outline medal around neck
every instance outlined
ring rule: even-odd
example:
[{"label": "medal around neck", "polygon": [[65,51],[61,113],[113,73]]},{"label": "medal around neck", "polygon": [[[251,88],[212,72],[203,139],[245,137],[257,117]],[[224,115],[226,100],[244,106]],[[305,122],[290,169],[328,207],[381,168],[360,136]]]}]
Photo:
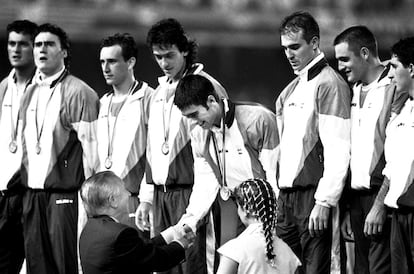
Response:
[{"label": "medal around neck", "polygon": [[12,140],[9,145],[9,151],[12,153],[16,153],[17,149],[17,142],[14,140]]},{"label": "medal around neck", "polygon": [[106,159],[104,164],[106,169],[110,169],[112,166],[112,161],[110,156],[109,155]]},{"label": "medal around neck", "polygon": [[230,197],[231,196],[231,192],[229,188],[225,186],[222,186],[220,189],[220,195],[223,200],[223,201],[227,201]]},{"label": "medal around neck", "polygon": [[35,147],[35,151],[37,155],[38,153],[38,156],[41,152],[41,147],[39,142],[38,142]]},{"label": "medal around neck", "polygon": [[169,147],[168,142],[164,142],[161,147],[161,150],[164,155],[167,155],[169,152]]}]

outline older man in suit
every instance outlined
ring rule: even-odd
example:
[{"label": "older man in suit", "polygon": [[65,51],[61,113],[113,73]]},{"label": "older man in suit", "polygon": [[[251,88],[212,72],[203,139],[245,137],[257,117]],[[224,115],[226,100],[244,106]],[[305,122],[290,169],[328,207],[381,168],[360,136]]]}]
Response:
[{"label": "older man in suit", "polygon": [[112,273],[149,273],[153,271],[164,271],[180,263],[185,257],[185,248],[187,248],[194,236],[191,232],[184,235],[178,233],[176,228],[172,227],[162,232],[148,242],[140,238],[136,229],[118,222],[119,217],[127,212],[129,193],[126,189],[122,180],[111,171],[105,171],[96,174],[85,181],[81,189],[81,197],[89,218],[80,238],[80,253],[82,269],[85,274]]}]

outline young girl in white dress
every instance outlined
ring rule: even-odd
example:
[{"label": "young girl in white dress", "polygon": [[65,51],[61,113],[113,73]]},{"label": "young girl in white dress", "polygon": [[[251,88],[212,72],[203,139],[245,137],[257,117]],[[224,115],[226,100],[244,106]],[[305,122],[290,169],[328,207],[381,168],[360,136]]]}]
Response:
[{"label": "young girl in white dress", "polygon": [[282,240],[276,236],[276,217],[277,203],[275,194],[270,184],[264,180],[260,179],[252,179],[243,182],[235,189],[234,194],[238,207],[238,214],[242,222],[246,225],[246,229],[236,238],[229,241],[219,248],[220,258],[220,262],[217,274],[244,273],[254,274],[281,273],[285,274],[294,273],[297,267],[301,265],[299,260],[287,244]]}]

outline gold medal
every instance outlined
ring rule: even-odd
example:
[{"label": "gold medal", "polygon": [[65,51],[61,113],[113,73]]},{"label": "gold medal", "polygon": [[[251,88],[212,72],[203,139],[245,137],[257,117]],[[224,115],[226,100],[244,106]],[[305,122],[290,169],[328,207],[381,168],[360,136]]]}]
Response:
[{"label": "gold medal", "polygon": [[110,169],[112,165],[112,161],[110,156],[108,156],[105,161],[105,167],[106,169]]},{"label": "gold medal", "polygon": [[17,150],[17,144],[15,140],[12,140],[9,145],[9,150],[11,153],[15,153]]},{"label": "gold medal", "polygon": [[169,146],[167,141],[165,141],[162,145],[161,150],[164,155],[167,155],[169,152]]},{"label": "gold medal", "polygon": [[223,201],[227,201],[230,197],[231,196],[231,192],[229,188],[225,186],[222,186],[220,189],[220,195]]},{"label": "gold medal", "polygon": [[41,147],[39,142],[37,142],[36,145],[35,150],[36,154],[40,154],[41,150]]}]

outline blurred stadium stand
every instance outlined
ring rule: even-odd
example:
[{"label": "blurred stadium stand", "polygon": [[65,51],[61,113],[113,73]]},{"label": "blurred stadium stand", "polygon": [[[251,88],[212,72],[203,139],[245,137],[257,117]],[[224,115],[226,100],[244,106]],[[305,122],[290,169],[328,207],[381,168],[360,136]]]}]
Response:
[{"label": "blurred stadium stand", "polygon": [[177,18],[184,26],[190,37],[194,37],[199,44],[199,61],[205,64],[206,70],[223,83],[235,100],[250,100],[260,102],[271,108],[276,97],[281,90],[293,77],[289,66],[281,50],[278,29],[281,19],[296,10],[307,10],[315,16],[321,26],[321,46],[334,67],[332,42],[336,34],[351,25],[362,24],[366,25],[376,34],[380,48],[380,55],[384,58],[388,58],[389,47],[401,37],[414,35],[414,0],[213,0],[30,0],[0,0],[0,25],[2,29],[0,33],[0,77],[6,76],[10,68],[7,59],[5,29],[6,25],[13,20],[26,18],[39,23],[49,22],[57,24],[66,30],[71,38],[73,50],[71,68],[72,73],[82,78],[101,94],[108,89],[102,78],[99,63],[99,44],[101,39],[116,32],[128,32],[134,35],[140,47],[139,59],[136,69],[137,77],[150,83],[154,88],[157,84],[157,76],[161,74],[145,44],[146,33],[152,24],[162,18],[171,17]]}]

